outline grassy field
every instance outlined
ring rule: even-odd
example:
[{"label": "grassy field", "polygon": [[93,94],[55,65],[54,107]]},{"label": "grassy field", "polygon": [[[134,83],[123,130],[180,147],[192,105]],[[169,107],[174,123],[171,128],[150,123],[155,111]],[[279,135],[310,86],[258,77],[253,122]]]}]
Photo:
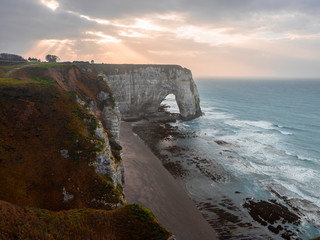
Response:
[{"label": "grassy field", "polygon": [[[22,67],[28,65],[35,65],[32,67],[48,68],[58,66],[72,65],[72,63],[59,63],[39,62],[24,62],[26,63],[22,63],[10,65],[0,65],[0,77],[4,77],[5,74],[11,70],[17,68]],[[1,61],[2,63],[5,61]],[[10,63],[12,63],[11,61]]]}]

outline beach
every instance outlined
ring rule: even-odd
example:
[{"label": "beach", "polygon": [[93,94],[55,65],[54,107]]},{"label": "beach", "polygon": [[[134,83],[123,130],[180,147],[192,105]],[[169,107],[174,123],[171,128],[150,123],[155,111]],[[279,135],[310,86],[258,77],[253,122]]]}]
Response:
[{"label": "beach", "polygon": [[164,168],[161,162],[132,130],[132,123],[122,121],[120,138],[123,149],[123,160],[125,172],[125,191],[127,203],[137,203],[146,207],[152,211],[161,224],[170,230],[175,236],[177,240],[211,240],[218,239],[217,234],[203,217],[197,208],[195,204],[189,197],[168,171]]}]

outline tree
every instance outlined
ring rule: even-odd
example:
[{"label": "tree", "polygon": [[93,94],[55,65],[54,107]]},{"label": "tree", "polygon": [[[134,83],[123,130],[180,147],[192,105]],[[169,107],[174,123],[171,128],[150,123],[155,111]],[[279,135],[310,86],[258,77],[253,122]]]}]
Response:
[{"label": "tree", "polygon": [[91,64],[94,64],[94,60],[91,60]]},{"label": "tree", "polygon": [[56,62],[60,60],[60,58],[58,56],[54,55],[47,54],[49,55],[45,55],[47,56],[45,57],[48,62]]},{"label": "tree", "polygon": [[14,54],[4,53],[0,53],[0,60],[13,61],[20,61],[24,62],[28,60],[25,59],[21,56]]},{"label": "tree", "polygon": [[30,62],[40,62],[40,59],[35,58],[31,57],[33,58],[29,57],[28,60]]}]

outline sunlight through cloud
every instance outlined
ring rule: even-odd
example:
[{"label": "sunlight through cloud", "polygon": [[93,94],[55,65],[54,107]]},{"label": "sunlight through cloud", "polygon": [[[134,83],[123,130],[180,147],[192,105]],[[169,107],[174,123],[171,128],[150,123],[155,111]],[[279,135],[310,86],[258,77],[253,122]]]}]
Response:
[{"label": "sunlight through cloud", "polygon": [[89,21],[93,21],[99,24],[103,24],[108,25],[111,23],[109,20],[97,18],[92,18],[88,16],[84,15],[80,15],[80,17],[85,19]]},{"label": "sunlight through cloud", "polygon": [[106,35],[101,32],[93,32],[89,31],[85,33],[89,35],[94,35],[101,38],[98,41],[97,39],[97,43],[106,43],[110,42],[114,43],[118,43],[122,41],[121,39],[118,39],[114,37],[107,35]]},{"label": "sunlight through cloud", "polygon": [[75,44],[75,40],[65,39],[44,39],[36,42],[31,49],[25,53],[26,54],[24,55],[38,57],[36,58],[42,59],[48,54],[54,54],[58,56],[64,56],[66,52],[70,58],[71,56],[71,58],[76,56],[73,49]]},{"label": "sunlight through cloud", "polygon": [[59,7],[59,3],[57,1],[53,0],[41,0],[41,3],[48,7],[49,8],[54,11]]},{"label": "sunlight through cloud", "polygon": [[226,33],[228,29],[219,28],[215,29],[209,29],[187,25],[188,26],[183,26],[178,28],[177,31],[177,37],[194,40],[195,42],[211,44],[209,45],[214,46],[218,46],[216,45],[235,43],[243,41],[250,39],[250,37],[249,37],[241,35],[232,34],[234,35],[228,34]]},{"label": "sunlight through cloud", "polygon": [[119,35],[123,37],[138,38],[148,38],[149,36],[143,33],[138,32],[131,30],[127,30],[129,31],[121,31],[120,30]]}]

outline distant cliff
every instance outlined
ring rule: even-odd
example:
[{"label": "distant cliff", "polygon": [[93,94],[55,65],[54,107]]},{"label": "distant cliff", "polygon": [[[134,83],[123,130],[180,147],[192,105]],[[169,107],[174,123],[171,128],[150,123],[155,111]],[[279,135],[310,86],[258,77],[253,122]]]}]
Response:
[{"label": "distant cliff", "polygon": [[83,65],[81,69],[91,72],[95,72],[102,76],[105,81],[113,91],[118,102],[122,118],[139,117],[157,112],[160,105],[167,95],[171,94],[175,95],[182,119],[186,120],[190,120],[201,116],[200,102],[197,87],[193,80],[191,71],[176,65],[158,65],[108,64],[95,64],[93,65]]}]

